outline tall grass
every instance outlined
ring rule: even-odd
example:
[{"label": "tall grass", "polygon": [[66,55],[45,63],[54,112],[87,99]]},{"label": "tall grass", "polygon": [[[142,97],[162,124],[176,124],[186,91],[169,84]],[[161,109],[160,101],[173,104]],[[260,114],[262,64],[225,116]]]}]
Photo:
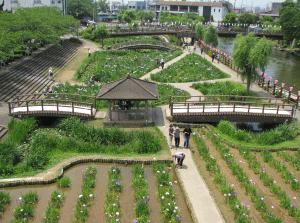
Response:
[{"label": "tall grass", "polygon": [[18,122],[14,119],[12,119],[8,125],[9,132],[10,132],[9,136],[6,139],[6,141],[12,141],[16,143],[23,143],[27,138],[30,133],[37,127],[37,123],[35,119],[33,118],[25,118]]},{"label": "tall grass", "polygon": [[9,193],[2,191],[0,191],[0,217],[1,217],[7,205],[10,201],[10,197]]},{"label": "tall grass", "polygon": [[231,122],[222,120],[218,125],[217,127],[219,131],[228,136],[239,141],[246,142],[252,142],[259,145],[273,145],[282,142],[295,139],[296,138],[296,134],[295,129],[293,129],[291,125],[285,124],[278,125],[277,127],[271,130],[265,132],[257,133],[251,133],[248,131],[235,128]]}]

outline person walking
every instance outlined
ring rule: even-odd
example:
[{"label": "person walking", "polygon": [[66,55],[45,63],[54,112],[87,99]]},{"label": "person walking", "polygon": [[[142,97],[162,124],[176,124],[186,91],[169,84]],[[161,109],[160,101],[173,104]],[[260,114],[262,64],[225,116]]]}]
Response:
[{"label": "person walking", "polygon": [[170,149],[172,149],[172,142],[174,135],[174,131],[173,126],[174,125],[170,124],[169,129],[169,141]]},{"label": "person walking", "polygon": [[194,53],[196,50],[196,44],[194,44]]},{"label": "person walking", "polygon": [[91,51],[89,47],[88,52],[88,57],[92,56],[91,55]]},{"label": "person walking", "polygon": [[204,50],[203,46],[201,46],[200,51],[201,49],[201,54],[202,54]]},{"label": "person walking", "polygon": [[185,159],[185,153],[181,152],[179,152],[174,154],[171,156],[175,158],[174,162],[176,162],[176,158],[177,160],[177,164],[180,165],[179,169],[181,169],[183,164],[183,160]]},{"label": "person walking", "polygon": [[215,57],[215,53],[213,53],[212,56],[212,63],[214,61]]},{"label": "person walking", "polygon": [[220,58],[221,56],[219,52],[217,55],[218,64],[220,62]]},{"label": "person walking", "polygon": [[49,79],[52,79],[53,78],[53,74],[52,67],[50,67],[48,71],[49,73]]},{"label": "person walking", "polygon": [[187,125],[183,131],[183,132],[185,139],[184,143],[184,147],[188,148],[189,146],[189,140],[191,136],[192,131],[190,127],[190,125]]},{"label": "person walking", "polygon": [[163,70],[164,68],[165,60],[162,58],[160,64],[161,62],[161,66]]},{"label": "person walking", "polygon": [[180,130],[178,126],[175,128],[174,136],[175,138],[175,146],[178,147],[179,147],[180,141]]}]

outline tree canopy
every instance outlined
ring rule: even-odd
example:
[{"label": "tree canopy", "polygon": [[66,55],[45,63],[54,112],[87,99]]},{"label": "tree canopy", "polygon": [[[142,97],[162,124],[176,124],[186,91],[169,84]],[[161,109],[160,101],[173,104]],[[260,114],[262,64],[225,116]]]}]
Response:
[{"label": "tree canopy", "polygon": [[14,51],[15,57],[25,51],[27,46],[31,46],[36,47],[40,43],[57,43],[60,38],[60,36],[71,32],[71,28],[75,29],[80,25],[72,16],[63,16],[61,11],[59,11],[57,7],[35,7],[33,8],[20,8],[14,13],[0,13],[0,59],[5,59],[10,56],[14,56],[11,51]]},{"label": "tree canopy", "polygon": [[251,33],[244,36],[242,34],[238,34],[234,42],[233,58],[235,66],[237,66],[241,71],[241,75],[247,79],[247,94],[249,94],[250,86],[251,82],[255,79],[257,74],[256,70],[259,66],[263,71],[268,63],[273,49],[273,45],[267,39],[263,38],[259,40],[255,37],[253,33]]},{"label": "tree canopy", "polygon": [[246,13],[244,13],[238,16],[238,20],[240,23],[249,24],[249,25],[252,24],[256,24],[260,19],[260,17],[258,15],[254,14]]},{"label": "tree canopy", "polygon": [[[279,9],[280,15],[280,17],[279,22],[282,27],[282,30],[285,35],[284,37],[286,41],[291,41],[294,39],[300,40],[300,13],[299,7],[300,9],[300,3],[294,3],[294,2],[290,0],[286,0],[286,1],[282,3],[282,7]],[[299,47],[300,45],[300,41],[298,43]]]},{"label": "tree canopy", "polygon": [[213,25],[209,25],[209,26],[206,31],[204,37],[204,42],[213,46],[217,46],[218,44],[218,34],[216,29]]},{"label": "tree canopy", "polygon": [[236,13],[235,12],[231,12],[226,14],[224,19],[221,21],[224,23],[236,23],[237,22],[236,19]]},{"label": "tree canopy", "polygon": [[171,14],[167,11],[161,11],[160,18],[160,22],[162,23],[169,22],[179,22],[183,24],[187,24],[203,22],[205,21],[204,17],[196,15],[198,14],[194,12],[189,12],[182,15],[175,15]]},{"label": "tree canopy", "polygon": [[101,24],[99,25],[98,25],[96,29],[93,32],[93,34],[96,39],[100,39],[102,42],[102,49],[104,44],[104,42],[103,44],[105,38],[109,37],[109,32],[106,25],[105,24]]},{"label": "tree canopy", "polygon": [[81,19],[85,17],[92,17],[93,15],[93,8],[95,7],[93,3],[93,0],[68,0],[67,3],[67,10],[68,10],[67,14],[69,14],[73,16],[75,18]]},{"label": "tree canopy", "polygon": [[197,24],[195,28],[196,36],[197,39],[203,40],[205,35],[206,28],[203,26],[205,25],[203,25],[199,23],[200,24]]}]

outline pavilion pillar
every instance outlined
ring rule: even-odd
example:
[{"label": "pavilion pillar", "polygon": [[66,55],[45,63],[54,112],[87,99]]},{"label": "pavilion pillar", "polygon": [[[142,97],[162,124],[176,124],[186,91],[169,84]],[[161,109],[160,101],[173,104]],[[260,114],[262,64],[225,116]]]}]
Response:
[{"label": "pavilion pillar", "polygon": [[146,100],[145,103],[145,120],[148,120],[148,100]]},{"label": "pavilion pillar", "polygon": [[109,111],[108,109],[109,115],[109,121],[112,121],[112,113],[111,109],[112,101],[110,100],[108,100],[108,107]]},{"label": "pavilion pillar", "polygon": [[183,45],[181,43],[181,37],[178,36],[177,39],[178,37],[177,44],[179,46]]}]

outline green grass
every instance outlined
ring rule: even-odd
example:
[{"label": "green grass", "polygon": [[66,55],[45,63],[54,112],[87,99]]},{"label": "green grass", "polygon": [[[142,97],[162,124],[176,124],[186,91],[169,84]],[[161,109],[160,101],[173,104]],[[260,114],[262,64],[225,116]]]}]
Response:
[{"label": "green grass", "polygon": [[[222,139],[232,144],[237,145],[241,147],[250,148],[266,149],[279,148],[300,147],[300,136],[295,134],[295,133],[299,128],[299,124],[295,127],[294,137],[289,137],[290,131],[283,133],[282,129],[283,128],[279,126],[273,130],[261,133],[251,133],[245,130],[238,130],[233,127],[230,127],[231,124],[228,122],[229,124],[223,126],[223,128],[210,126],[213,132],[216,134]],[[292,123],[288,127],[292,130]],[[288,138],[290,140],[285,140],[284,138]],[[281,136],[281,142],[279,139]],[[282,133],[279,135],[278,132]],[[228,121],[223,121],[226,122]]]},{"label": "green grass", "polygon": [[58,186],[59,187],[70,187],[71,183],[70,178],[67,176],[62,177],[61,179],[57,179],[56,182],[56,183]]},{"label": "green grass", "polygon": [[[191,87],[201,92],[202,94],[207,95],[227,95],[246,96],[258,97],[260,96],[256,94],[251,91],[249,95],[246,94],[246,86],[240,83],[236,83],[231,81],[219,81],[221,82],[212,83],[204,82],[206,83],[201,83],[193,84]],[[215,99],[223,100],[227,100],[229,98],[225,97],[220,97]],[[231,100],[235,100],[237,98],[233,97],[229,99]],[[206,100],[213,100],[213,98],[209,98]],[[246,99],[246,101],[250,100],[252,99]]]},{"label": "green grass", "polygon": [[[133,37],[126,37],[110,38],[104,39],[104,45],[105,47],[112,46],[115,44],[129,41],[133,41],[150,40],[161,40],[152,36],[135,36],[137,37],[131,36]],[[100,41],[96,40],[93,40],[99,44],[101,44],[101,39]]]},{"label": "green grass", "polygon": [[166,62],[171,60],[176,57],[183,53],[180,51],[176,51],[168,52],[156,50],[120,50],[118,51],[97,51],[90,56],[89,58],[85,59],[79,69],[77,70],[76,75],[77,79],[85,82],[89,81],[91,76],[95,74],[95,80],[103,83],[110,82],[126,77],[127,74],[129,74],[133,77],[138,78],[146,74],[157,67],[157,59],[164,58]]},{"label": "green grass", "polygon": [[189,82],[209,80],[225,78],[231,77],[230,76],[217,68],[210,62],[203,58],[197,54],[193,53],[187,55],[179,61],[169,66],[168,68],[164,69],[160,72],[151,75],[151,80],[164,83],[176,83]]}]

